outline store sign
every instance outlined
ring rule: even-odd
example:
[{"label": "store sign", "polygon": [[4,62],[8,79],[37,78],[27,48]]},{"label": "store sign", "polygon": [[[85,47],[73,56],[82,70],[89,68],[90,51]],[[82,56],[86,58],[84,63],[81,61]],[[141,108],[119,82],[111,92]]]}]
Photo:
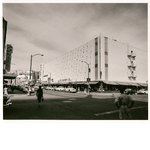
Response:
[{"label": "store sign", "polygon": [[7,46],[6,59],[6,65],[5,69],[9,72],[11,67],[11,55],[13,52],[13,48],[9,43]]},{"label": "store sign", "polygon": [[72,80],[69,78],[67,79],[61,79],[57,81],[59,82],[70,82]]}]

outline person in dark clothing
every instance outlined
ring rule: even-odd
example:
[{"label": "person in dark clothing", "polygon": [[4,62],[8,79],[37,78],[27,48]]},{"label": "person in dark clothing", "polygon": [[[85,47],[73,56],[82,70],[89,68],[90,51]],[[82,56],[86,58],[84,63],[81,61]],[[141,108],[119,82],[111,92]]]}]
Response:
[{"label": "person in dark clothing", "polygon": [[124,120],[129,119],[131,119],[132,118],[130,113],[129,109],[132,108],[132,107],[134,103],[133,99],[129,96],[124,93],[125,89],[126,88],[120,88],[120,93],[122,94],[115,99],[115,103],[119,110],[119,118]]},{"label": "person in dark clothing", "polygon": [[11,89],[13,93],[14,90],[14,85],[11,85]]},{"label": "person in dark clothing", "polygon": [[38,89],[36,94],[39,106],[40,106],[41,101],[43,98],[43,88],[42,90],[41,86],[39,86],[39,89]]}]

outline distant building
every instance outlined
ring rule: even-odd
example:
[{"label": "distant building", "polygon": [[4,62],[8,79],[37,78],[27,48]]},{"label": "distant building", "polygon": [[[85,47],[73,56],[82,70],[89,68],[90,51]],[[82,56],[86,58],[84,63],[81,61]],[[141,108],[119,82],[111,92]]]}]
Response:
[{"label": "distant building", "polygon": [[40,80],[43,80],[44,74],[44,64],[40,64],[40,68],[38,69],[40,69],[39,76]]},{"label": "distant building", "polygon": [[[86,82],[89,75],[90,82],[99,83],[99,86],[108,85],[131,85],[136,86],[140,85],[145,84],[148,79],[148,51],[140,49],[118,41],[114,39],[111,39],[105,36],[100,35],[94,39],[88,42],[52,61],[48,63],[43,65],[44,74],[47,74],[47,71],[51,72],[51,78],[56,82],[66,81],[67,82]],[[89,69],[88,67],[89,64]]]},{"label": "distant building", "polygon": [[6,53],[5,48],[6,39],[7,27],[7,22],[3,17],[3,64],[5,64],[5,62],[4,62],[6,57]]},{"label": "distant building", "polygon": [[[31,80],[39,80],[39,71],[33,71],[32,69],[31,74]],[[30,71],[26,71],[26,75],[28,80],[30,80]]]},{"label": "distant building", "polygon": [[6,57],[6,61],[5,64],[6,64],[5,68],[7,72],[10,72],[11,68],[11,59],[13,51],[13,49],[12,45],[8,44],[7,45]]},{"label": "distant building", "polygon": [[17,75],[8,73],[9,71],[10,73],[11,67],[11,59],[13,51],[13,49],[12,45],[8,44],[7,45],[6,47],[6,42],[7,28],[7,22],[3,17],[3,80],[6,79],[11,79],[11,83],[13,78],[14,79],[15,79]]}]

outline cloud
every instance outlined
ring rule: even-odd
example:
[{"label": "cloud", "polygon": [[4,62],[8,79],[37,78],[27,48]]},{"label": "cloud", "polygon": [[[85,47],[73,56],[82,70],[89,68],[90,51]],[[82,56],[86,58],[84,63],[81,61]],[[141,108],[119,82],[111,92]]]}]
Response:
[{"label": "cloud", "polygon": [[46,41],[45,39],[39,39],[37,38],[32,41],[30,42],[36,46],[36,47],[41,48],[44,50],[49,50],[47,51],[51,52],[55,50],[59,51],[63,51],[63,49],[61,49],[59,45],[57,44],[59,43],[54,43],[50,41]]},{"label": "cloud", "polygon": [[99,35],[100,31],[106,36],[116,38],[117,40],[121,40],[139,48],[147,50],[147,31],[148,33],[147,25],[147,4],[133,3],[117,3],[110,4],[112,3],[36,3],[4,3],[3,6],[3,11],[4,17],[8,22],[7,39],[7,43],[14,44],[14,52],[13,54],[14,60],[19,58],[26,59],[28,63],[31,54],[40,53],[44,53],[44,57],[43,61],[46,62],[50,61],[55,58],[78,47],[94,38]]}]

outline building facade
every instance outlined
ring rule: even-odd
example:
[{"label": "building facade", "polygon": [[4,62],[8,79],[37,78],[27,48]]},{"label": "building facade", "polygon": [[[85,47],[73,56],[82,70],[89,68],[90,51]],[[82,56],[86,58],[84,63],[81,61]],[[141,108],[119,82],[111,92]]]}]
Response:
[{"label": "building facade", "polygon": [[44,64],[40,64],[39,69],[40,70],[39,75],[39,79],[42,81],[44,77]]},{"label": "building facade", "polygon": [[99,82],[102,81],[102,83],[115,85],[118,84],[141,84],[145,84],[148,79],[148,52],[129,45],[130,44],[120,42],[114,39],[112,39],[102,35],[100,35],[94,39],[63,55],[48,63],[41,67],[43,69],[44,75],[50,72],[51,74],[51,79],[53,79],[53,82],[69,81],[70,82],[80,82],[85,81],[86,83],[88,76],[90,79],[90,81],[95,81]]},{"label": "building facade", "polygon": [[[3,66],[5,63],[6,57],[6,53],[5,48],[6,40],[7,26],[7,22],[3,17]],[[4,69],[4,66],[3,67]]]}]

